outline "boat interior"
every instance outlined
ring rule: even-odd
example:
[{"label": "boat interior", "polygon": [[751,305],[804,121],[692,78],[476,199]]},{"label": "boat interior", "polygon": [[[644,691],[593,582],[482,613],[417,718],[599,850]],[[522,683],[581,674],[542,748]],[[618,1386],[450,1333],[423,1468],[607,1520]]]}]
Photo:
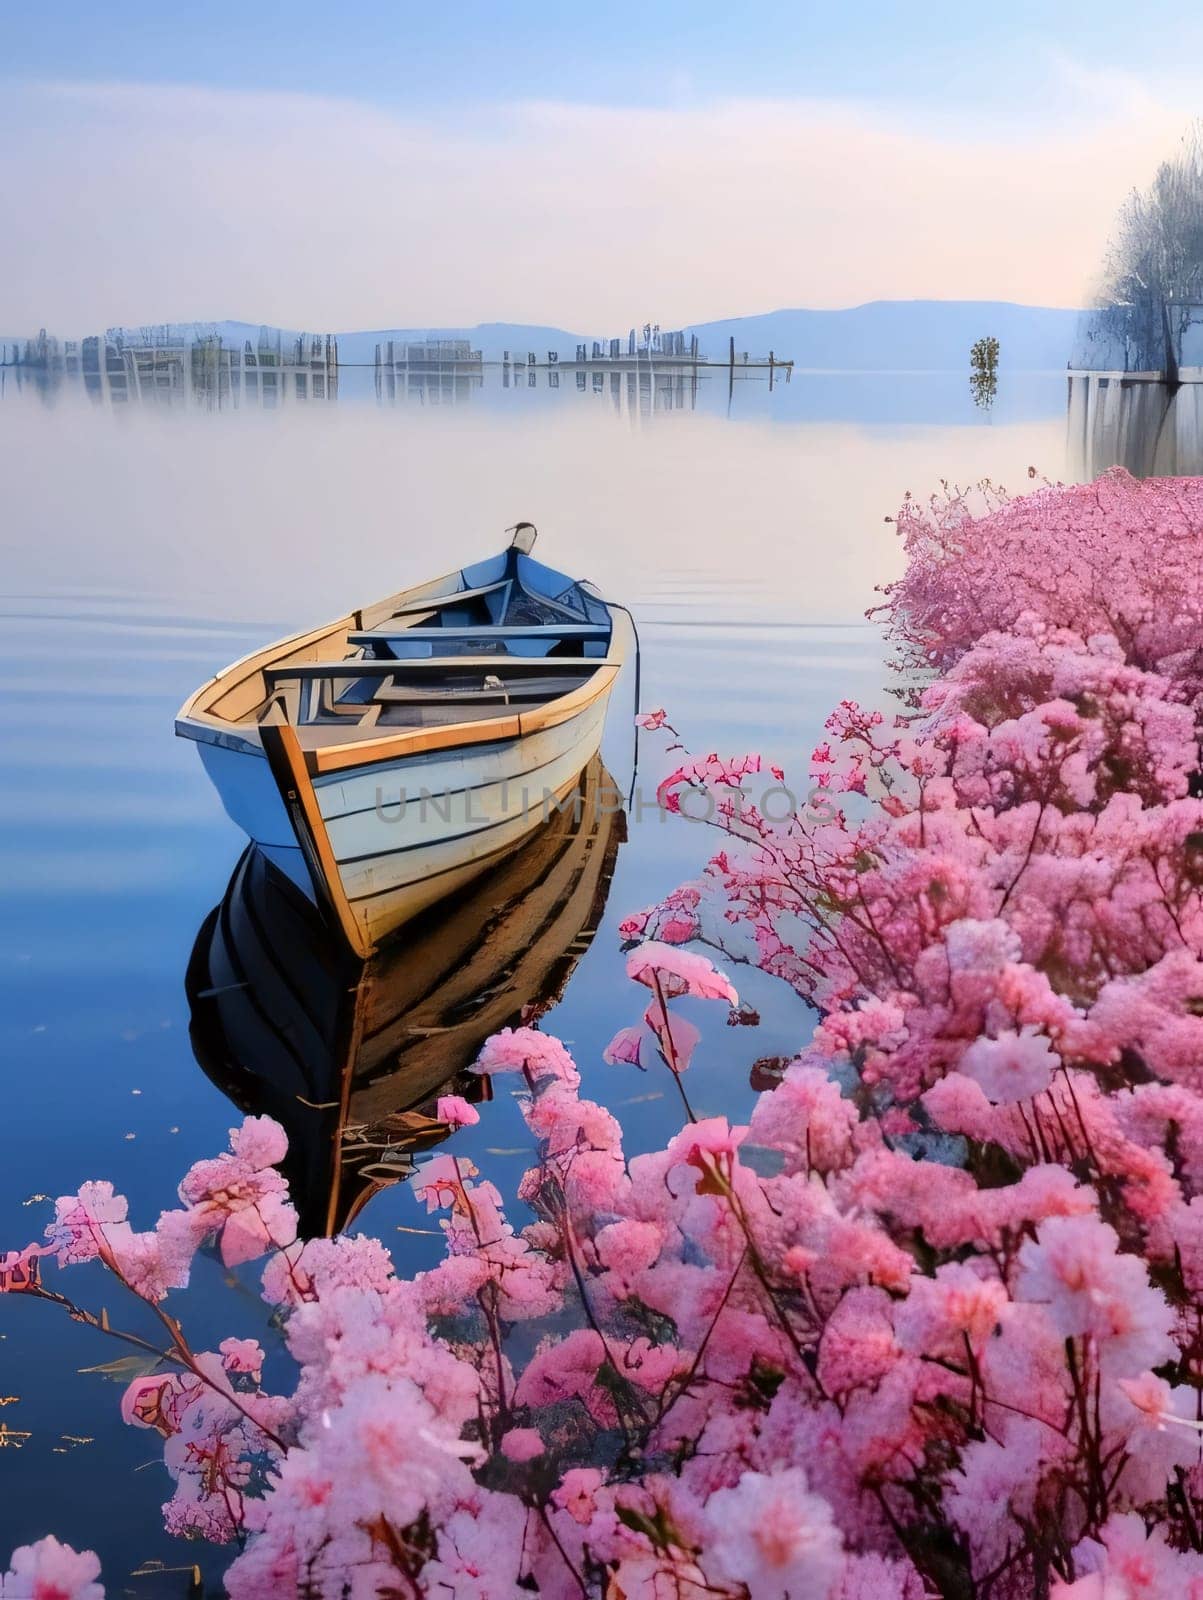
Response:
[{"label": "boat interior", "polygon": [[612,617],[606,604],[582,584],[535,561],[514,545],[500,555],[351,614],[328,627],[247,658],[202,690],[189,710],[236,724],[290,724],[309,746],[375,736],[389,729],[412,729],[504,717],[534,709],[583,687],[603,667],[611,666]]}]

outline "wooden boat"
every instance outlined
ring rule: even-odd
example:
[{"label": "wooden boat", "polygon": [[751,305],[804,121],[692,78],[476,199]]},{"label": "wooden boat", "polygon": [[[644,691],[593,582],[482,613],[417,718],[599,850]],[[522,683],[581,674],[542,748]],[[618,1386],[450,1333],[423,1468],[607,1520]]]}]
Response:
[{"label": "wooden boat", "polygon": [[307,1236],[344,1230],[375,1194],[410,1175],[415,1153],[447,1137],[436,1115],[439,1094],[488,1095],[488,1080],[468,1071],[487,1037],[504,1026],[533,1021],[555,1002],[599,925],[626,823],[617,792],[596,756],[581,776],[582,812],[562,812],[466,888],[411,921],[401,935],[365,965],[354,960],[307,896],[259,849],[250,846],[238,864],[222,902],[204,920],[195,942],[186,978],[194,1053],[206,1074],[244,1111],[270,1114],[284,1125],[291,1143],[285,1167]]},{"label": "wooden boat", "polygon": [[536,529],[524,522],[501,554],[250,654],[198,689],[180,709],[175,732],[193,741],[229,815],[261,850],[321,907],[353,953],[364,959],[401,924],[488,868],[544,822],[571,792],[580,771],[599,748],[609,694],[621,665],[611,610],[590,586],[536,562],[530,554]]}]

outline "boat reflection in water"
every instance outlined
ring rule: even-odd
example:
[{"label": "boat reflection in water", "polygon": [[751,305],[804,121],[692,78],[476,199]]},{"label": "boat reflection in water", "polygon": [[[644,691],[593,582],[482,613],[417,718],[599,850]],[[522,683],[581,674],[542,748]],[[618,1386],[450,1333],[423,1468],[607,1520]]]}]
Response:
[{"label": "boat reflection in water", "polygon": [[410,1176],[416,1153],[442,1141],[450,1130],[435,1115],[440,1094],[487,1097],[488,1081],[469,1072],[484,1040],[503,1026],[532,1021],[555,1003],[600,923],[625,823],[618,791],[597,757],[580,776],[580,804],[554,813],[536,835],[462,893],[433,906],[363,966],[348,959],[311,902],[253,845],[242,855],[221,904],[209,914],[198,933],[186,976],[193,1050],[204,1072],[242,1111],[274,1116],[288,1132],[290,1148],[285,1167],[305,1236],[338,1233],[350,1224],[376,1192]]}]

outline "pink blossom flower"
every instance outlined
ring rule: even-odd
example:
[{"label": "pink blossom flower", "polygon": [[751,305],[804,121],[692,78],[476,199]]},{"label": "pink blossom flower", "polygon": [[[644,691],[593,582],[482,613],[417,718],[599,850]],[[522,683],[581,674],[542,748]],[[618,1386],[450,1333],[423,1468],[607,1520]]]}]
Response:
[{"label": "pink blossom flower", "polygon": [[24,1293],[36,1289],[40,1280],[39,1260],[47,1251],[42,1247],[32,1244],[23,1249],[0,1253],[0,1293]]},{"label": "pink blossom flower", "polygon": [[628,977],[653,989],[658,986],[666,1000],[681,995],[692,995],[702,998],[727,1000],[732,1005],[738,1004],[738,996],[732,983],[704,957],[651,940],[639,946],[628,955],[626,967]]},{"label": "pink blossom flower", "polygon": [[690,1123],[675,1136],[665,1151],[665,1160],[668,1170],[679,1165],[690,1165],[703,1175],[698,1181],[698,1192],[706,1192],[713,1186],[710,1175],[733,1160],[747,1130],[739,1127],[732,1128],[724,1117],[716,1117]]},{"label": "pink blossom flower", "polygon": [[91,1551],[78,1552],[49,1535],[33,1544],[20,1547],[13,1552],[7,1572],[0,1576],[0,1595],[5,1600],[104,1600],[104,1589],[99,1582],[100,1564],[98,1557]]},{"label": "pink blossom flower", "polygon": [[257,1380],[261,1373],[264,1359],[263,1349],[255,1339],[240,1339],[231,1337],[222,1341],[219,1346],[223,1365],[228,1372],[248,1374]]},{"label": "pink blossom flower", "polygon": [[423,1573],[429,1595],[444,1595],[455,1600],[494,1600],[502,1593],[522,1594],[518,1584],[528,1518],[526,1509],[513,1495],[478,1492],[470,1504],[454,1510],[437,1529],[438,1556]]},{"label": "pink blossom flower", "polygon": [[623,1063],[637,1066],[641,1065],[641,1050],[647,1038],[644,1028],[627,1026],[621,1029],[616,1033],[603,1052],[603,1060],[608,1064],[616,1064]]},{"label": "pink blossom flower", "polygon": [[827,1502],[810,1492],[803,1469],[794,1467],[768,1473],[746,1472],[734,1487],[719,1489],[706,1504],[706,1518],[710,1531],[710,1542],[702,1555],[708,1570],[730,1581],[747,1585],[750,1600],[787,1600],[791,1595],[826,1600],[835,1592],[844,1568],[842,1541]]},{"label": "pink blossom flower", "polygon": [[187,1209],[185,1215],[174,1214],[174,1228],[163,1219],[157,1232],[181,1243],[190,1238],[194,1245],[213,1233],[219,1237],[222,1260],[228,1266],[251,1260],[272,1248],[290,1245],[296,1237],[298,1218],[288,1198],[286,1184],[274,1165],[286,1154],[287,1140],[282,1128],[269,1117],[247,1117],[241,1128],[230,1131],[230,1153],[194,1165],[180,1185],[180,1195]]},{"label": "pink blossom flower", "polygon": [[439,1121],[454,1127],[475,1125],[479,1123],[480,1117],[476,1108],[459,1095],[446,1095],[438,1097],[436,1114]]},{"label": "pink blossom flower", "polygon": [[655,1222],[633,1218],[624,1218],[599,1228],[594,1240],[595,1249],[614,1286],[629,1286],[656,1261],[664,1242],[664,1230]]},{"label": "pink blossom flower", "polygon": [[1147,1531],[1142,1519],[1135,1514],[1113,1515],[1101,1530],[1099,1541],[1086,1541],[1075,1550],[1075,1563],[1086,1575],[1071,1583],[1054,1583],[1049,1600],[1168,1600],[1172,1596],[1194,1597],[1203,1592],[1203,1558],[1193,1552],[1181,1553],[1169,1548],[1163,1528]]},{"label": "pink blossom flower", "polygon": [[1006,1032],[995,1038],[979,1038],[966,1050],[959,1063],[959,1070],[978,1083],[992,1104],[1008,1104],[1031,1098],[1047,1089],[1060,1059],[1052,1049],[1047,1038],[1038,1034],[1034,1028],[1025,1028],[1018,1033]]},{"label": "pink blossom flower", "polygon": [[1010,1416],[1000,1426],[1001,1437],[970,1441],[962,1451],[959,1470],[954,1474],[946,1504],[952,1522],[967,1536],[979,1567],[989,1570],[1001,1563],[1016,1535],[1017,1524],[1030,1515],[1040,1482],[1042,1464],[1046,1454],[1056,1453],[1053,1432],[1031,1417]]},{"label": "pink blossom flower", "polygon": [[966,1345],[979,1355],[998,1325],[1002,1310],[1009,1300],[1005,1284],[992,1276],[984,1265],[977,1271],[971,1265],[953,1262],[938,1267],[933,1278],[916,1276],[911,1280],[909,1296],[898,1308],[894,1318],[900,1344],[908,1350],[929,1355],[963,1351]]},{"label": "pink blossom flower", "polygon": [[524,1371],[514,1392],[517,1405],[543,1406],[570,1399],[579,1399],[591,1417],[605,1426],[615,1426],[618,1418],[615,1396],[615,1381],[628,1383],[650,1393],[660,1393],[679,1368],[683,1357],[673,1345],[654,1346],[646,1338],[629,1342],[603,1340],[593,1328],[578,1328],[559,1341],[545,1343]]},{"label": "pink blossom flower", "polygon": [[552,1493],[552,1501],[582,1526],[587,1526],[595,1508],[597,1493],[603,1482],[601,1472],[593,1468],[571,1468],[564,1473],[557,1488]]},{"label": "pink blossom flower", "polygon": [[413,1179],[413,1191],[418,1198],[426,1202],[428,1213],[447,1205],[457,1211],[466,1210],[469,1204],[468,1194],[472,1179],[478,1176],[478,1169],[466,1158],[447,1154],[436,1156],[423,1164]]},{"label": "pink blossom flower", "polygon": [[1134,1375],[1172,1357],[1175,1348],[1170,1334],[1174,1318],[1163,1294],[1149,1283],[1147,1268],[1137,1257],[1119,1252],[1116,1231],[1092,1215],[1050,1218],[1040,1224],[1035,1239],[1022,1245],[1016,1297],[1043,1303],[1055,1327],[1065,1337],[1089,1335],[1099,1342],[1101,1359],[1110,1366],[1121,1365],[1117,1376]]},{"label": "pink blossom flower", "polygon": [[644,1021],[655,1041],[664,1060],[671,1070],[678,1073],[686,1070],[701,1039],[700,1030],[690,1021],[652,1002],[644,1013]]},{"label": "pink blossom flower", "polygon": [[825,1392],[834,1396],[844,1396],[858,1388],[875,1386],[899,1363],[902,1353],[894,1330],[891,1299],[882,1289],[872,1286],[853,1289],[840,1300],[825,1327],[819,1353],[818,1373]]},{"label": "pink blossom flower", "polygon": [[644,937],[647,927],[655,912],[656,907],[649,907],[640,912],[629,915],[621,920],[618,927],[619,938],[624,941],[632,941]]},{"label": "pink blossom flower", "polygon": [[1142,1505],[1162,1499],[1178,1468],[1196,1469],[1203,1465],[1203,1441],[1197,1419],[1197,1392],[1185,1385],[1173,1387],[1149,1371],[1133,1379],[1118,1379],[1116,1386],[1120,1397],[1107,1396],[1106,1423],[1126,1433],[1127,1462],[1124,1468],[1124,1489],[1133,1504]]},{"label": "pink blossom flower", "polygon": [[387,1250],[379,1240],[365,1235],[298,1241],[269,1258],[262,1275],[262,1297],[271,1306],[295,1308],[299,1304],[325,1298],[336,1298],[341,1290],[352,1289],[378,1295],[389,1294],[395,1282],[393,1263]]},{"label": "pink blossom flower", "polygon": [[1002,919],[996,918],[985,920],[963,918],[947,926],[944,932],[945,945],[949,966],[954,972],[999,973],[1006,966],[1020,959],[1021,952],[1019,939],[1013,929]]},{"label": "pink blossom flower", "polygon": [[252,1170],[260,1170],[282,1162],[287,1154],[287,1138],[281,1125],[268,1116],[247,1116],[240,1128],[229,1131],[232,1155]]},{"label": "pink blossom flower", "polygon": [[701,929],[700,921],[696,913],[677,904],[666,903],[660,909],[656,924],[656,937],[662,943],[673,945],[683,944],[699,936]]},{"label": "pink blossom flower", "polygon": [[96,1259],[102,1249],[106,1231],[110,1226],[125,1224],[128,1212],[128,1204],[125,1198],[115,1193],[109,1182],[84,1183],[77,1195],[60,1197],[55,1203],[55,1220],[45,1228],[50,1253],[54,1254],[62,1266]]},{"label": "pink blossom flower", "polygon": [[505,1433],[501,1441],[502,1453],[512,1462],[521,1463],[531,1460],[543,1454],[545,1449],[543,1441],[537,1430],[529,1428],[512,1428]]},{"label": "pink blossom flower", "polygon": [[569,1054],[559,1040],[528,1027],[504,1029],[487,1040],[476,1061],[474,1070],[480,1073],[495,1073],[511,1071],[530,1074],[533,1079],[553,1078],[563,1083],[575,1086],[580,1082],[579,1074]]},{"label": "pink blossom flower", "polygon": [[822,1069],[801,1060],[791,1064],[775,1091],[761,1096],[752,1115],[748,1133],[749,1143],[773,1148],[786,1153],[786,1171],[834,1172],[851,1164],[855,1151],[855,1131],[860,1120],[856,1107]]}]

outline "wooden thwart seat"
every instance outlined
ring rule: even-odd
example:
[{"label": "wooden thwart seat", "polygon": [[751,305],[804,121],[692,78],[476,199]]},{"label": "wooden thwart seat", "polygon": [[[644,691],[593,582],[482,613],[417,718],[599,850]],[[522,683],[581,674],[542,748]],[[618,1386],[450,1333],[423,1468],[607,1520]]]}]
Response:
[{"label": "wooden thwart seat", "polygon": [[490,702],[507,703],[515,697],[506,689],[486,689],[428,690],[424,691],[393,685],[384,685],[375,692],[374,700],[382,705],[421,704],[452,704],[466,702]]},{"label": "wooden thwart seat", "polygon": [[413,704],[499,701],[505,703],[532,702],[541,703],[564,692],[564,684],[548,679],[520,679],[512,683],[448,688],[425,688],[387,683],[374,690],[373,700],[385,704]]},{"label": "wooden thwart seat", "polygon": [[389,678],[395,674],[415,671],[419,673],[480,670],[507,675],[511,673],[593,671],[613,663],[602,657],[516,657],[487,655],[393,660],[369,660],[357,657],[328,661],[311,661],[264,667],[263,676],[269,690],[289,681],[338,678]]},{"label": "wooden thwart seat", "polygon": [[349,632],[347,641],[354,646],[369,646],[381,643],[427,642],[493,638],[504,640],[570,640],[609,639],[611,630],[608,625],[566,622],[562,624],[529,624],[495,626],[487,623],[444,627],[435,626],[387,627]]},{"label": "wooden thwart seat", "polygon": [[[354,657],[330,661],[308,661],[264,668],[264,681],[270,701],[263,721],[286,720],[301,728],[340,723],[348,726],[371,727],[378,723],[383,709],[426,706],[452,710],[458,705],[474,705],[482,708],[512,705],[531,708],[563,696],[587,681],[599,668],[611,664],[604,659],[588,657],[461,657],[377,661]],[[363,698],[337,697],[335,683],[363,684]]]}]

